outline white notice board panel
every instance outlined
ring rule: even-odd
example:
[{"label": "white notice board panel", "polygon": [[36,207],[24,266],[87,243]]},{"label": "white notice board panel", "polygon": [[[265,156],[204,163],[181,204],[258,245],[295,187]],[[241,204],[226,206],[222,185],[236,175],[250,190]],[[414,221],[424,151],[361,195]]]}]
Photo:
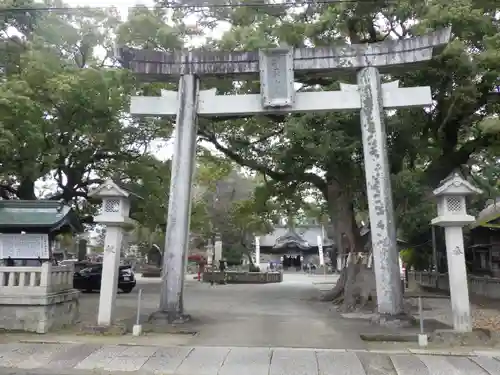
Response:
[{"label": "white notice board panel", "polygon": [[48,234],[0,234],[0,253],[2,260],[10,257],[13,259],[49,259],[49,243]]}]

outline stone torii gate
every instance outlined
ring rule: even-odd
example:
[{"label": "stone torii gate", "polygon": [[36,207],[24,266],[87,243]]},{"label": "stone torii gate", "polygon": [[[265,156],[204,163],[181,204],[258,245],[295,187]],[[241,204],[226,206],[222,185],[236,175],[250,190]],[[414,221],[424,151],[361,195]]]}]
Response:
[{"label": "stone torii gate", "polygon": [[[395,72],[399,69],[407,69],[430,60],[437,49],[447,44],[451,33],[448,28],[430,34],[409,39],[369,44],[327,48],[298,48],[282,47],[251,52],[218,52],[194,51],[183,53],[171,53],[123,48],[119,49],[119,56],[123,64],[145,80],[168,81],[180,76],[178,91],[163,91],[159,97],[132,97],[130,113],[138,115],[176,116],[175,141],[167,222],[162,294],[159,309],[170,323],[183,318],[183,286],[191,203],[191,187],[195,160],[197,116],[229,116],[302,112],[323,112],[337,110],[360,110],[367,191],[379,314],[395,315],[402,312],[402,294],[399,271],[394,217],[386,141],[384,109],[430,105],[432,101],[430,87],[400,88],[397,81],[382,84],[380,74]],[[340,91],[295,93],[293,75],[355,73],[357,78],[357,85],[342,84]],[[216,95],[216,89],[199,91],[199,79],[205,76],[240,79],[260,75],[261,93],[250,95]]]}]

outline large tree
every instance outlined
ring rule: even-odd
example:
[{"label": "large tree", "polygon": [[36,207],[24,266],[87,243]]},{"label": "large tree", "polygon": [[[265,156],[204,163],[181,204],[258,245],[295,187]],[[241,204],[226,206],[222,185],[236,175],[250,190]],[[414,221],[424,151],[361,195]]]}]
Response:
[{"label": "large tree", "polygon": [[[12,10],[12,15],[24,14],[4,23],[1,35],[6,53],[2,54],[3,80],[0,90],[0,111],[2,119],[2,155],[0,195],[4,198],[37,199],[34,183],[41,179],[53,178],[57,184],[57,191],[52,193],[51,198],[70,201],[78,197],[86,197],[88,187],[117,165],[135,161],[145,154],[150,141],[161,134],[159,124],[153,121],[143,122],[132,121],[127,115],[129,95],[138,89],[132,76],[126,71],[112,66],[108,54],[112,45],[112,32],[119,23],[116,12],[112,9],[103,10],[82,8],[64,12],[35,11],[37,7],[53,6],[63,8],[66,4],[48,1],[46,5],[37,3],[30,6],[35,10],[24,13]],[[97,49],[105,49],[106,55],[100,57],[95,53]],[[14,7],[24,5],[15,3]],[[18,32],[12,32],[14,26]]]},{"label": "large tree", "polygon": [[[126,70],[120,68],[111,57],[116,28],[121,24],[116,9],[76,8],[65,10],[68,4],[49,0],[43,2],[1,0],[0,5],[3,17],[0,26],[0,37],[3,49],[0,59],[2,70],[2,84],[0,88],[0,152],[2,159],[0,166],[0,198],[5,199],[30,199],[45,198],[63,200],[82,210],[82,214],[92,214],[96,206],[87,196],[90,189],[107,177],[114,176],[127,183],[144,199],[134,203],[135,217],[148,227],[154,227],[156,221],[162,220],[170,170],[168,163],[160,162],[151,156],[151,141],[157,138],[170,137],[170,122],[164,120],[131,118],[128,113],[130,95],[144,90],[155,91],[154,85],[145,87]],[[45,11],[49,6],[60,10],[51,12]]]}]

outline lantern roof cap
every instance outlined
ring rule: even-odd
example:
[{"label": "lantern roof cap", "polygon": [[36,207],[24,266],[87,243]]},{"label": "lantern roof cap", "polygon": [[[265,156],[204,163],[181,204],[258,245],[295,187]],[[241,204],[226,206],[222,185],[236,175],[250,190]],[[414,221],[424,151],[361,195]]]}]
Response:
[{"label": "lantern roof cap", "polygon": [[455,195],[463,196],[477,194],[481,194],[482,190],[476,187],[465,179],[462,176],[459,172],[455,171],[446,178],[441,181],[440,186],[435,189],[432,193],[436,196]]},{"label": "lantern roof cap", "polygon": [[90,197],[99,198],[126,198],[133,197],[143,199],[132,191],[123,184],[111,178],[109,178],[100,185],[91,191],[89,194]]}]

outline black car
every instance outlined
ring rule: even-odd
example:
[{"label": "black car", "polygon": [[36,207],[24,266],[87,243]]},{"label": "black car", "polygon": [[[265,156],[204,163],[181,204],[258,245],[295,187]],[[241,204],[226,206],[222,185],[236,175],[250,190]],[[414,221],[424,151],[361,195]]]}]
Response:
[{"label": "black car", "polygon": [[[102,264],[98,265],[93,265],[74,273],[73,286],[75,289],[89,291],[100,290],[102,275]],[[118,288],[125,293],[130,293],[136,285],[136,281],[130,265],[124,265],[119,267],[119,271]]]}]

